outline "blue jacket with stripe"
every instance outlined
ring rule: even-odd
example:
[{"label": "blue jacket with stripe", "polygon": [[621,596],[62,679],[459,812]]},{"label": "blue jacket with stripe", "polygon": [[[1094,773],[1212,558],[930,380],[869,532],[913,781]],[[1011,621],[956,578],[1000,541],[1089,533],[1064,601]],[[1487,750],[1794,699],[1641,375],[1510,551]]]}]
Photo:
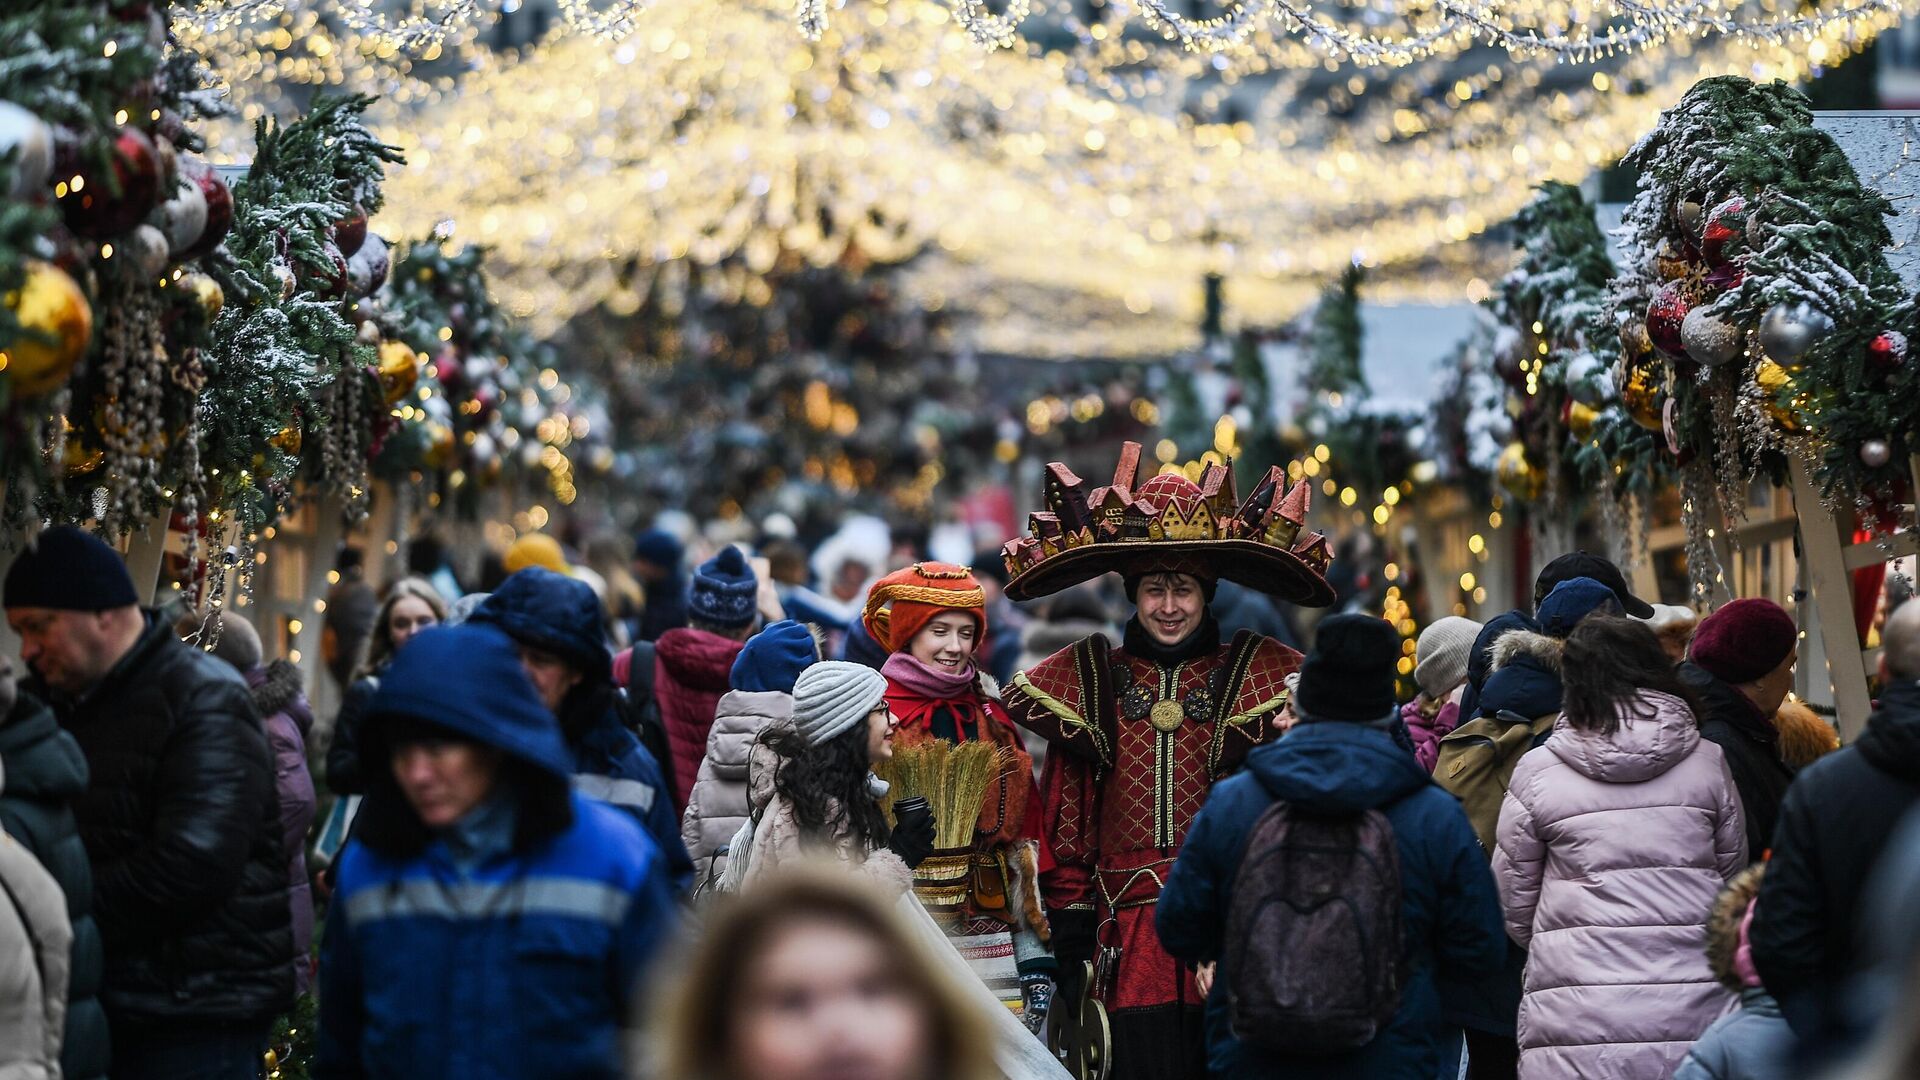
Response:
[{"label": "blue jacket with stripe", "polygon": [[489,1080],[538,1076],[555,1080],[615,1080],[622,1076],[620,1027],[633,1013],[641,977],[675,915],[662,855],[631,815],[576,793],[572,797],[574,824],[525,853],[501,852],[462,873],[443,840],[434,840],[417,858],[393,860],[354,842],[344,852],[322,951],[318,1077]]}]

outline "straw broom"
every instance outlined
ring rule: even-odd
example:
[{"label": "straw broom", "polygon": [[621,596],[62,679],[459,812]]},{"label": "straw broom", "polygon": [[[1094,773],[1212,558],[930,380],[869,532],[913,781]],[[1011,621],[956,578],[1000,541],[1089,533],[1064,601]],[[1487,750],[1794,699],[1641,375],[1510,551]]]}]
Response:
[{"label": "straw broom", "polygon": [[1011,764],[1015,756],[991,742],[973,741],[958,744],[930,738],[895,748],[892,758],[879,773],[891,785],[884,807],[890,818],[894,802],[917,795],[928,799],[936,827],[935,848],[952,851],[972,844],[986,793]]}]

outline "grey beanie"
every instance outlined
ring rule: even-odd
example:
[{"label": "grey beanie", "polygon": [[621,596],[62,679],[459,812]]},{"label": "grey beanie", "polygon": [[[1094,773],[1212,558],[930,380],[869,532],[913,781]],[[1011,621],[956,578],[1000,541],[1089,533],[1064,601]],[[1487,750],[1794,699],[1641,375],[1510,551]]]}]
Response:
[{"label": "grey beanie", "polygon": [[1465,681],[1471,649],[1482,628],[1482,624],[1460,616],[1446,616],[1432,623],[1421,632],[1417,641],[1417,664],[1414,675],[1421,692],[1431,699],[1441,698]]},{"label": "grey beanie", "polygon": [[794,684],[793,722],[796,729],[813,746],[823,745],[862,722],[884,699],[888,683],[883,675],[864,665],[843,661],[822,661],[805,668]]}]

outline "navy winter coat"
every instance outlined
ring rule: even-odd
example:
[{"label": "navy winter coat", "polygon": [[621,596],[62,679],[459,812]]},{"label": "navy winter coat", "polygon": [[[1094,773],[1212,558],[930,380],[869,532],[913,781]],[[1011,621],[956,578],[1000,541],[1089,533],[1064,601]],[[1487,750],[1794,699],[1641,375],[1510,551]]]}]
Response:
[{"label": "navy winter coat", "polygon": [[1488,621],[1477,636],[1468,658],[1467,679],[1463,692],[1460,710],[1462,722],[1484,715],[1479,699],[1485,683],[1492,672],[1492,647],[1499,637],[1512,630],[1539,631],[1539,625],[1528,613],[1513,609]]},{"label": "navy winter coat", "polygon": [[1394,829],[1401,869],[1405,953],[1410,974],[1391,1027],[1360,1051],[1333,1057],[1283,1057],[1245,1048],[1231,1032],[1224,977],[1216,978],[1206,1011],[1210,1074],[1235,1080],[1366,1077],[1370,1080],[1431,1080],[1440,1073],[1442,1027],[1435,971],[1464,975],[1498,968],[1507,945],[1495,886],[1486,859],[1457,800],[1436,785],[1416,761],[1381,728],[1338,722],[1302,723],[1277,742],[1254,749],[1243,772],[1216,785],[1194,824],[1159,901],[1155,925],[1164,947],[1177,958],[1196,965],[1220,959],[1232,885],[1252,826],[1277,798],[1329,814],[1381,809]]},{"label": "navy winter coat", "polygon": [[681,886],[691,882],[693,867],[680,836],[680,824],[659,765],[622,721],[619,699],[622,692],[612,684],[611,656],[604,642],[602,605],[590,585],[537,566],[514,573],[479,606],[469,621],[497,626],[518,642],[557,654],[586,676],[562,705],[561,727],[576,761],[575,786],[587,795],[627,810],[639,819],[661,851],[674,878]]},{"label": "navy winter coat", "polygon": [[[621,1025],[634,1013],[640,977],[676,917],[659,852],[631,816],[573,792],[570,825],[519,850],[506,847],[463,866],[441,836],[412,857],[381,854],[356,838],[344,849],[322,949],[317,1077],[491,1080],[537,1076],[557,1080],[618,1080],[622,1075]],[[496,748],[549,775],[565,777],[571,764],[554,721],[519,671],[508,645],[495,629],[467,626],[424,630],[397,658],[370,709],[369,725],[394,715],[420,719]],[[448,669],[460,674],[463,694],[444,693]]]},{"label": "navy winter coat", "polygon": [[34,696],[21,692],[11,713],[0,722],[0,828],[34,855],[64,891],[72,931],[65,1036],[60,1062],[66,1080],[95,1080],[106,1076],[111,1059],[107,1019],[100,1000],[104,955],[100,932],[92,917],[92,869],[71,806],[87,789],[89,774],[85,757],[73,736],[60,729],[52,712]]}]

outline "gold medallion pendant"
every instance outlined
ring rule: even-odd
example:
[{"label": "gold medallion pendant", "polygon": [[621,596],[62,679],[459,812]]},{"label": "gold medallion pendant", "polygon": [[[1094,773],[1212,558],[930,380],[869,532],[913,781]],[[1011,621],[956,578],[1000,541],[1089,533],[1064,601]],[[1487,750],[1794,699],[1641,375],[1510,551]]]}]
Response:
[{"label": "gold medallion pendant", "polygon": [[1171,732],[1181,727],[1185,714],[1185,709],[1180,702],[1173,700],[1163,700],[1155,703],[1150,712],[1150,722],[1155,729],[1162,732]]}]

